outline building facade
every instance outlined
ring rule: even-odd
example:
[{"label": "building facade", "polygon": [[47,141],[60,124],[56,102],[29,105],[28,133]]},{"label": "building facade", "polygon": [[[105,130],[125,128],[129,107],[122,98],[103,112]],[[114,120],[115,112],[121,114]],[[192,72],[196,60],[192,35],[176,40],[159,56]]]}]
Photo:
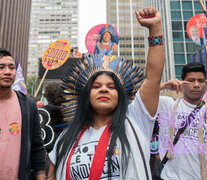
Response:
[{"label": "building facade", "polygon": [[145,45],[144,41],[145,33],[143,26],[142,28],[137,21],[135,14],[135,11],[143,8],[143,1],[141,0],[107,0],[106,3],[106,8],[107,12],[106,15],[107,23],[110,24],[116,28],[118,32],[120,37],[118,46],[116,54],[128,60],[132,60],[133,62],[134,63],[144,69],[145,65]]},{"label": "building facade", "polygon": [[15,60],[19,59],[23,72],[24,77],[26,78],[27,71],[28,53],[29,30],[30,26],[31,1],[32,0],[0,0],[0,47],[9,50]]},{"label": "building facade", "polygon": [[71,47],[75,47],[78,46],[78,35],[79,31],[78,27],[79,15],[79,0],[32,0],[31,22],[30,29],[29,49],[28,76],[34,75],[37,77],[38,74],[39,64],[38,58],[42,57],[44,52],[50,44],[59,39],[64,39],[69,42]]},{"label": "building facade", "polygon": [[163,82],[173,78],[181,79],[181,71],[184,65],[192,61],[192,55],[196,53],[197,50],[203,48],[200,46],[195,44],[188,36],[186,29],[189,19],[193,16],[197,14],[203,13],[202,8],[200,5],[199,0],[147,0],[143,5],[148,6],[156,7],[160,11],[162,19],[163,27],[163,33],[165,44],[165,54],[166,62],[164,71],[163,76]]}]

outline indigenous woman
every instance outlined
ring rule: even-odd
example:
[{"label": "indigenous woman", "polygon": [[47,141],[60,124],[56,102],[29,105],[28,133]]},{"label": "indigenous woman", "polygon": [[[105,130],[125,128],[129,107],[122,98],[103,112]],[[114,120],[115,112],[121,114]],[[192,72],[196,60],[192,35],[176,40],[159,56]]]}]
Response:
[{"label": "indigenous woman", "polygon": [[115,51],[117,47],[117,45],[115,41],[112,41],[112,35],[110,31],[108,31],[104,26],[105,30],[101,36],[101,39],[98,41],[97,41],[95,49],[95,53],[100,54],[106,55],[110,55],[114,52],[112,51]]},{"label": "indigenous woman", "polygon": [[95,54],[86,57],[85,61],[80,61],[68,70],[67,77],[63,79],[65,88],[68,92],[65,98],[63,113],[67,120],[72,119],[71,124],[68,128],[60,137],[57,141],[53,151],[49,154],[51,161],[48,179],[59,179],[63,180],[84,179],[94,180],[103,179],[128,179],[139,180],[151,179],[149,162],[150,156],[150,141],[156,114],[159,96],[160,84],[164,63],[164,53],[161,32],[161,20],[159,12],[153,8],[147,8],[135,13],[140,24],[148,28],[150,36],[149,39],[150,45],[148,55],[146,71],[146,79],[136,94],[136,92],[144,76],[137,67],[133,67],[131,63],[120,58],[116,58],[109,63],[107,67],[102,67],[103,61],[102,56]]}]

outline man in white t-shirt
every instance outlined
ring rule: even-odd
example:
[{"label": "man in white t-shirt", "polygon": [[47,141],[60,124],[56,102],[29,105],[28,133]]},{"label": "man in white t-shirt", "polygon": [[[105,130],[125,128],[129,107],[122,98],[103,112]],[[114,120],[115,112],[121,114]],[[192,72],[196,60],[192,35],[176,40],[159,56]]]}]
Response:
[{"label": "man in white t-shirt", "polygon": [[[202,104],[201,108],[193,114],[191,121],[188,121],[188,116],[194,111],[195,107],[201,104],[201,98],[204,93],[205,89],[206,82],[205,77],[206,77],[206,73],[204,65],[196,62],[191,63],[187,64],[183,67],[182,72],[181,81],[174,79],[162,84],[161,85],[161,89],[168,89],[183,92],[183,97],[177,99],[176,101],[172,98],[168,97],[160,96],[158,111],[159,127],[159,153],[162,160],[168,150],[168,157],[171,157],[164,166],[161,174],[161,178],[165,180],[193,180],[204,179],[200,177],[204,177],[206,172],[206,165],[207,159],[205,156],[207,144],[207,126],[205,111],[205,104]],[[183,123],[188,123],[186,128],[184,132],[180,135],[177,144],[173,146],[173,140],[178,130],[184,127]],[[199,137],[203,137],[203,147],[200,145]],[[201,128],[200,132],[204,132],[199,134],[199,128]],[[205,160],[200,162],[200,158]],[[203,169],[201,172],[201,165]]]}]

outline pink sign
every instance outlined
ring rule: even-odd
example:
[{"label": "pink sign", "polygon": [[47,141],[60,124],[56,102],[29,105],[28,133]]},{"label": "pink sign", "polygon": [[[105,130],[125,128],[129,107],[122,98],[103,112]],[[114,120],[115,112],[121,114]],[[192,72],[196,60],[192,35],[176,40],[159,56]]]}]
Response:
[{"label": "pink sign", "polygon": [[[111,36],[111,38],[110,40],[112,44],[116,44],[117,46],[119,38],[118,33],[114,27],[108,24],[99,24],[90,29],[87,34],[85,40],[85,44],[87,49],[89,53],[94,53],[96,48],[97,42],[101,41],[105,32],[109,32]],[[107,50],[109,50],[108,48]]]}]

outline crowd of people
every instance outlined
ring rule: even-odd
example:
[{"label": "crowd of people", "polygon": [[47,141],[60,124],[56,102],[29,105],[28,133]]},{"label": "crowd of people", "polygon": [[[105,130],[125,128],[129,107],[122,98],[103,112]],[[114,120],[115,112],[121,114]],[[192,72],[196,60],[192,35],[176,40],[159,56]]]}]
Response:
[{"label": "crowd of people", "polygon": [[[204,65],[194,62],[186,64],[182,70],[181,80],[175,79],[160,84],[164,65],[164,53],[161,17],[156,8],[145,8],[135,13],[138,23],[149,30],[149,46],[145,74],[130,62],[118,57],[104,65],[104,59],[100,52],[104,50],[105,55],[110,55],[110,51],[115,49],[117,44],[111,42],[111,33],[106,29],[103,33],[103,37],[97,47],[95,54],[86,54],[82,60],[67,69],[67,73],[62,79],[62,83],[48,83],[44,88],[44,97],[49,101],[47,105],[42,104],[38,111],[37,104],[33,98],[12,89],[12,85],[15,81],[16,71],[15,67],[16,63],[9,51],[0,47],[0,163],[0,180],[28,180],[32,179],[43,180],[70,180],[83,179],[96,180],[100,179],[161,180],[205,180],[207,176],[206,164],[207,138],[206,104],[201,98],[205,91],[206,79],[206,71]],[[180,92],[184,95],[176,99],[159,95],[163,89]],[[49,143],[45,144],[45,130],[52,131]],[[45,112],[48,116],[47,122],[43,122],[39,116],[43,117]],[[46,128],[42,128],[42,123]]]}]

